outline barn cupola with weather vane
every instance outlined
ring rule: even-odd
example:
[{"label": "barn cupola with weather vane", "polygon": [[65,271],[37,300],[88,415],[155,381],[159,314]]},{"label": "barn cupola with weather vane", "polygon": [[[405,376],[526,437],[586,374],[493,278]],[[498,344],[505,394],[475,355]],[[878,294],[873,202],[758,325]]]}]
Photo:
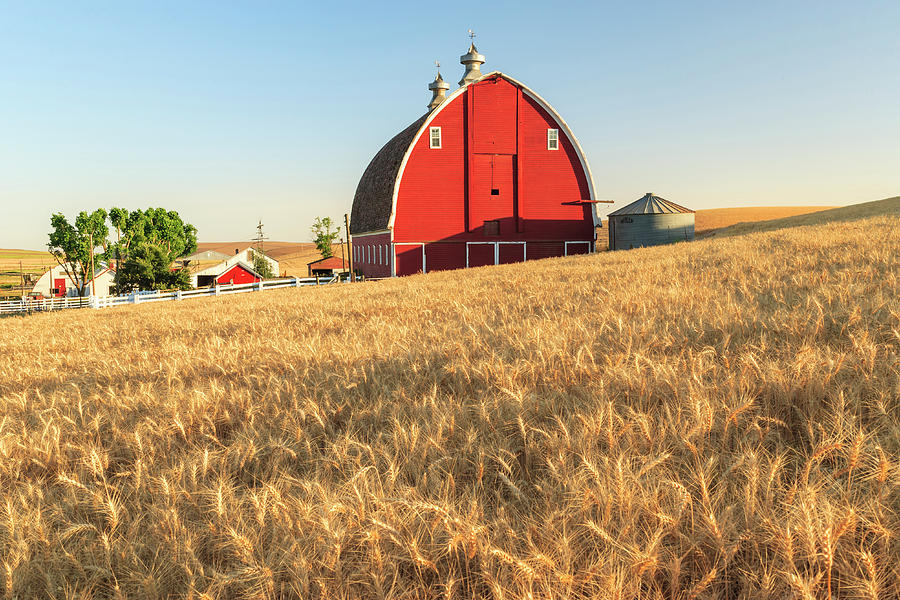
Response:
[{"label": "barn cupola with weather vane", "polygon": [[440,62],[435,60],[435,65],[438,69],[436,77],[434,81],[428,85],[428,89],[432,92],[433,96],[428,106],[429,111],[431,111],[442,103],[446,98],[446,93],[451,86],[443,80],[440,71]]},{"label": "barn cupola with weather vane", "polygon": [[485,63],[485,56],[479,53],[474,45],[474,32],[470,29],[468,32],[471,39],[469,51],[460,57],[460,63],[465,66],[465,72],[458,84],[462,86],[477,80],[483,76],[479,66]]}]

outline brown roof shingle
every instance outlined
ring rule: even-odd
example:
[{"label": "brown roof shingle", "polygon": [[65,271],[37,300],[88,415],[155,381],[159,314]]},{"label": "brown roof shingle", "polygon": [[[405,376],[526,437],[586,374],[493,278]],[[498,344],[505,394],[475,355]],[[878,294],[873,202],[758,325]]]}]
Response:
[{"label": "brown roof shingle", "polygon": [[428,116],[425,114],[385,144],[368,165],[359,182],[352,205],[350,231],[353,235],[387,229],[391,214],[394,186],[404,155]]}]

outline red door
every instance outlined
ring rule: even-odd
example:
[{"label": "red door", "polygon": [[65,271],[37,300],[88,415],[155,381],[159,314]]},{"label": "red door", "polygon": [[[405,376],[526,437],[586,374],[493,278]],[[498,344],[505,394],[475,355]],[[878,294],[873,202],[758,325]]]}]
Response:
[{"label": "red door", "polygon": [[66,282],[65,278],[60,278],[58,279],[54,279],[54,288],[56,292],[55,295],[57,297],[66,297]]},{"label": "red door", "polygon": [[521,262],[525,262],[525,244],[515,243],[513,244],[499,244],[499,264],[505,264]]},{"label": "red door", "polygon": [[495,257],[495,243],[467,243],[468,251],[468,267],[476,267],[496,264]]},{"label": "red door", "polygon": [[395,244],[396,258],[396,275],[401,276],[410,275],[423,272],[423,246],[419,244],[411,245]]},{"label": "red door", "polygon": [[[488,235],[506,235],[515,232],[514,216],[515,200],[514,154],[475,154],[472,161],[473,167],[471,192],[469,202],[469,227],[471,231],[481,231]],[[487,231],[482,230],[488,221]]]}]

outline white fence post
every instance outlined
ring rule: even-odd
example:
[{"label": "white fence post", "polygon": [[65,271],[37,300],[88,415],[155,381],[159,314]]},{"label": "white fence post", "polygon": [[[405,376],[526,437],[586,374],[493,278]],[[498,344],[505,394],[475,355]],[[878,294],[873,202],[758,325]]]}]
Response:
[{"label": "white fence post", "polygon": [[183,300],[182,299],[182,290],[178,289],[179,290],[176,290],[175,298],[173,298],[177,301]]},{"label": "white fence post", "polygon": [[219,296],[220,294],[220,285],[217,283],[215,286],[215,290],[214,294],[215,296]]},{"label": "white fence post", "polygon": [[257,284],[257,291],[263,291],[263,280],[260,280]]}]

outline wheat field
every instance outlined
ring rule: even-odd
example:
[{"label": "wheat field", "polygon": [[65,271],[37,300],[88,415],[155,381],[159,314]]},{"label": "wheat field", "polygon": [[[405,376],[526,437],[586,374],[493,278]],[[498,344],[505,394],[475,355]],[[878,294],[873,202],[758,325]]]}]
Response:
[{"label": "wheat field", "polygon": [[293,289],[183,302],[4,319],[0,339],[0,598],[615,598],[619,599],[898,598],[900,589],[900,198],[809,225],[779,227],[664,247],[427,275],[367,284]]}]

